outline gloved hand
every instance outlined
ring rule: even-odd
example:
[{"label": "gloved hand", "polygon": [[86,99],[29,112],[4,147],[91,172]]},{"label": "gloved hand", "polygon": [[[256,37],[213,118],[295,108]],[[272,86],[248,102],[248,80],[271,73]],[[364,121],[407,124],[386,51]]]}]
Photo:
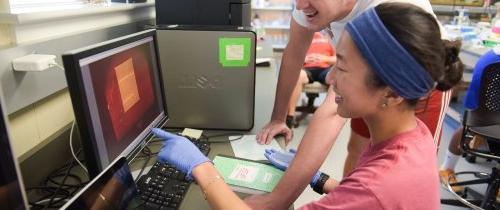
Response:
[{"label": "gloved hand", "polygon": [[[297,150],[291,149],[287,152],[276,151],[275,149],[266,149],[265,152],[264,156],[277,168],[281,170],[286,170],[292,161],[295,156]],[[319,179],[320,177],[321,172],[317,171],[314,175],[310,183],[311,186],[314,186]]]},{"label": "gloved hand", "polygon": [[191,142],[187,139],[183,137],[170,133],[158,128],[153,128],[152,131],[154,135],[164,140],[163,145],[158,155],[158,160],[162,162],[166,162],[172,165],[181,172],[186,173],[186,177],[188,180],[192,180],[192,170],[200,164],[210,161],[206,156],[202,154],[198,148]]}]

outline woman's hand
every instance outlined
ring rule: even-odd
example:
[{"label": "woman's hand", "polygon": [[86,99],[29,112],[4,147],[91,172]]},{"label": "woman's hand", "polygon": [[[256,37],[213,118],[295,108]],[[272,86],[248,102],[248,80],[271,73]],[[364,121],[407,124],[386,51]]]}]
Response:
[{"label": "woman's hand", "polygon": [[177,169],[186,174],[186,176],[189,180],[193,180],[192,173],[193,168],[203,163],[210,161],[206,156],[202,154],[198,148],[190,141],[183,137],[170,133],[158,128],[153,128],[152,131],[156,136],[164,140],[163,145],[158,155],[158,160],[162,162],[166,162],[172,165]]}]

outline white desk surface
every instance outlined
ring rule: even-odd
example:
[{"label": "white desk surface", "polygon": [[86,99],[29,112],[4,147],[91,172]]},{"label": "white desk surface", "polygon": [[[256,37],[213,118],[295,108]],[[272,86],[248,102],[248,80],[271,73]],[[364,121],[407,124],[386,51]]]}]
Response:
[{"label": "white desk surface", "polygon": [[254,125],[253,129],[249,132],[252,134],[255,134],[270,120],[274,104],[276,88],[278,76],[278,71],[275,60],[271,60],[271,65],[268,67],[257,67],[256,70],[255,100]]}]

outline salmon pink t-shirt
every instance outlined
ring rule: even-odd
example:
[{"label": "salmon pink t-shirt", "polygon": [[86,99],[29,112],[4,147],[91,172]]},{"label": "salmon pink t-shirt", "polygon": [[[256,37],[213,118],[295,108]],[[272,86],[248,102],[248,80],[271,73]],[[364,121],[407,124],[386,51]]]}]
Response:
[{"label": "salmon pink t-shirt", "polygon": [[[335,51],[329,39],[325,37],[319,32],[315,32],[310,46],[306,54],[306,58],[308,54],[309,55],[314,54],[319,54],[327,56],[333,56],[335,55]],[[305,62],[303,66],[303,68],[307,69],[308,68],[329,68],[331,65],[327,62],[321,61],[317,61],[319,62]]]},{"label": "salmon pink t-shirt", "polygon": [[417,127],[409,131],[397,135],[386,141],[373,145],[369,145],[362,154],[355,169],[346,177],[340,183],[334,190],[319,200],[303,206],[301,210],[324,209],[395,209],[436,210],[440,208],[439,181],[437,168],[436,149],[432,135],[424,123],[417,119]]}]

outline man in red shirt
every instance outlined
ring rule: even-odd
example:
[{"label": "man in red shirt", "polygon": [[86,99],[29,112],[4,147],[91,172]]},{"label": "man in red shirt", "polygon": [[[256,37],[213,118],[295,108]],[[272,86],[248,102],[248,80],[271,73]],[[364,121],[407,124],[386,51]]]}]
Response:
[{"label": "man in red shirt", "polygon": [[336,61],[335,51],[330,40],[319,32],[315,32],[310,46],[307,52],[302,70],[301,70],[299,78],[290,98],[288,112],[287,116],[286,121],[287,126],[291,128],[296,126],[297,124],[295,120],[295,109],[299,99],[302,91],[303,85],[317,81],[323,84],[326,84],[325,79],[330,67],[334,65]]}]

